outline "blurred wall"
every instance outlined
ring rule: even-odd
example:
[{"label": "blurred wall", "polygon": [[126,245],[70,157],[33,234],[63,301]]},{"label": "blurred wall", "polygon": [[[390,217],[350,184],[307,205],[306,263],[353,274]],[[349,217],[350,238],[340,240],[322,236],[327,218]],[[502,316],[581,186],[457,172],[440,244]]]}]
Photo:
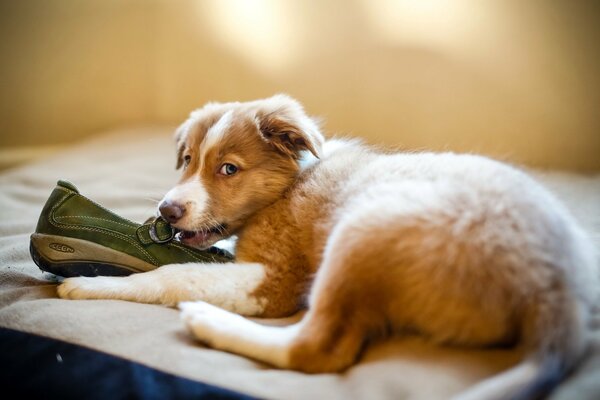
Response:
[{"label": "blurred wall", "polygon": [[143,0],[84,0],[43,0],[5,1],[0,2],[0,142],[4,146],[31,145],[52,145],[73,140],[81,136],[124,123],[142,122],[154,118],[155,42],[155,6]]},{"label": "blurred wall", "polygon": [[0,6],[0,145],[5,153],[23,146],[64,143],[114,127],[142,123],[179,123],[191,110],[210,100],[248,100],[285,91],[303,102],[310,113],[324,118],[325,132],[361,136],[371,142],[409,149],[428,149],[479,152],[510,161],[537,166],[592,171],[600,171],[600,58],[598,8],[594,2],[543,0],[375,0],[288,1],[284,0],[44,0],[1,1]]}]

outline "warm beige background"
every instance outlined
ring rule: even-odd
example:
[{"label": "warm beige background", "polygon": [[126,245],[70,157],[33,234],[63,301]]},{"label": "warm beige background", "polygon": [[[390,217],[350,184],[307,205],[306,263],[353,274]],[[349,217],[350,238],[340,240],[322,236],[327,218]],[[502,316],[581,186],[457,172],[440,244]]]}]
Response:
[{"label": "warm beige background", "polygon": [[192,109],[209,100],[247,100],[284,91],[300,99],[311,113],[324,117],[326,131],[363,136],[370,141],[413,149],[425,148],[480,152],[518,163],[590,171],[600,171],[600,28],[597,2],[537,0],[335,0],[331,1],[237,0],[35,0],[22,1],[0,0],[0,158],[27,158],[33,144],[39,152],[110,128],[143,123],[178,123]]}]

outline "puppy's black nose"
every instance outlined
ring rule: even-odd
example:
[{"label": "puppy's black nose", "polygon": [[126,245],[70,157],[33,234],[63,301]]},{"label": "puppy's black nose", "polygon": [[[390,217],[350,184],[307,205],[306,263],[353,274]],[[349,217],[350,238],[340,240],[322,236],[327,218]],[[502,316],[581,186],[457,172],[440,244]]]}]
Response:
[{"label": "puppy's black nose", "polygon": [[159,210],[162,217],[168,222],[172,224],[177,222],[180,218],[181,219],[185,212],[185,208],[181,205],[176,203],[172,203],[167,201],[163,201],[159,206]]}]

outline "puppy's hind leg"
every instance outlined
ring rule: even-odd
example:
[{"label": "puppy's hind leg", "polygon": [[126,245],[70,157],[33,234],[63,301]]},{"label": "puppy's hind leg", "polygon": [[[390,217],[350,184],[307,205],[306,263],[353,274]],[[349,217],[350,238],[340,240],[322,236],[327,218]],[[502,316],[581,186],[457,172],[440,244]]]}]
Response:
[{"label": "puppy's hind leg", "polygon": [[[298,324],[286,327],[268,327],[201,302],[180,304],[183,319],[191,333],[202,342],[218,349],[235,353],[268,363],[280,368],[299,370],[310,373],[335,372],[343,370],[354,363],[359,355],[365,340],[373,333],[377,333],[377,326],[373,326],[373,322],[378,323],[385,320],[378,314],[383,310],[373,301],[378,302],[378,294],[369,292],[371,287],[378,291],[382,286],[364,285],[364,280],[355,281],[352,269],[359,268],[363,260],[357,253],[365,253],[365,247],[357,246],[355,251],[348,249],[344,253],[332,251],[325,258],[313,285],[309,310]],[[342,235],[339,240],[347,240]]]},{"label": "puppy's hind leg", "polygon": [[125,277],[89,277],[67,278],[58,288],[59,297],[67,299],[113,299],[173,306],[182,301],[202,300],[236,313],[251,316],[258,316],[262,314],[267,299],[257,297],[251,294],[262,282],[265,276],[264,266],[260,264],[199,264],[191,263],[167,265],[149,272],[135,274]]},{"label": "puppy's hind leg", "polygon": [[313,373],[338,371],[348,366],[354,361],[362,343],[362,335],[360,331],[352,331],[351,325],[337,324],[329,319],[329,316],[316,313],[309,313],[298,323],[284,327],[266,326],[203,302],[185,302],[178,305],[182,312],[181,316],[189,331],[200,341],[214,348],[234,353],[267,363],[280,368],[300,370]]}]

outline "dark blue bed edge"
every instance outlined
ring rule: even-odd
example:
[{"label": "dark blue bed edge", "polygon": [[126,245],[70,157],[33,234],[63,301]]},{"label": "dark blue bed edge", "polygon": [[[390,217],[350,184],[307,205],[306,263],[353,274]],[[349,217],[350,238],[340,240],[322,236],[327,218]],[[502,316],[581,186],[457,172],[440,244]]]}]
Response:
[{"label": "dark blue bed edge", "polygon": [[111,399],[253,399],[253,397],[204,383],[191,380],[167,373],[127,360],[81,346],[37,335],[0,327],[0,387],[2,393],[9,394],[9,398]]}]

